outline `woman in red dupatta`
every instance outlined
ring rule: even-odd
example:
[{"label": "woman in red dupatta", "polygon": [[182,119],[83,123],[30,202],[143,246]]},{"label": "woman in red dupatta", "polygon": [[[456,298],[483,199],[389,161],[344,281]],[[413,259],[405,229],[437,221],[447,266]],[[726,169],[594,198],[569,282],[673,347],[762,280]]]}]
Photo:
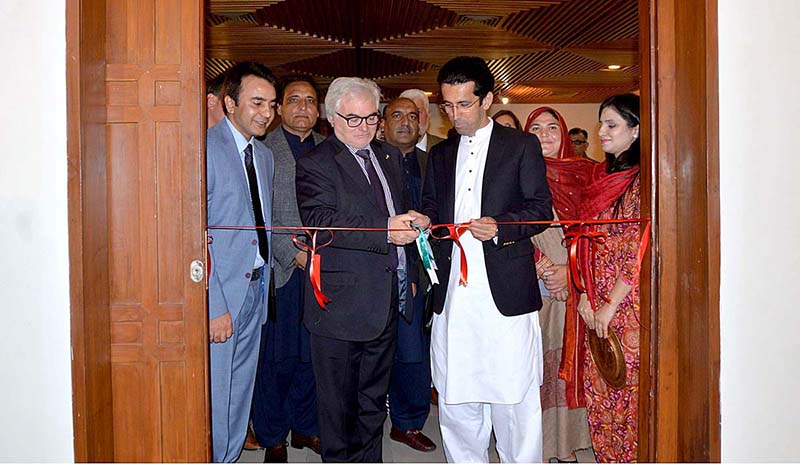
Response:
[{"label": "woman in red dupatta", "polygon": [[[533,237],[536,252],[535,258],[543,304],[539,314],[544,352],[544,376],[540,394],[542,406],[543,436],[543,457],[545,461],[555,457],[561,462],[576,462],[575,450],[591,447],[586,409],[582,407],[569,408],[566,396],[566,383],[558,375],[561,362],[565,315],[568,303],[575,312],[577,305],[576,293],[570,290],[567,275],[567,251],[564,245],[564,230],[559,227],[552,227]],[[542,107],[531,112],[527,119],[525,130],[539,137],[547,169],[548,182],[553,196],[554,212],[557,219],[574,219],[578,204],[574,201],[589,182],[592,171],[597,164],[576,155],[568,134],[568,124],[554,108]]]},{"label": "woman in red dupatta", "polygon": [[[593,253],[588,244],[591,240],[580,240],[578,251],[578,265],[585,280],[585,292],[580,294],[576,312],[568,312],[565,327],[564,358],[560,374],[568,383],[582,380],[594,452],[598,462],[629,462],[637,459],[637,421],[640,359],[639,342],[640,329],[639,318],[638,253],[640,228],[638,223],[578,227],[567,234],[598,232],[605,233],[605,242]],[[640,217],[639,134],[639,98],[632,94],[611,96],[601,104],[599,138],[606,155],[602,170],[594,170],[590,184],[582,193],[577,212],[579,219],[632,219]],[[605,339],[612,330],[621,343],[626,368],[625,383],[620,389],[609,386],[599,372],[586,345],[586,328]],[[581,390],[578,383],[575,391]]]}]

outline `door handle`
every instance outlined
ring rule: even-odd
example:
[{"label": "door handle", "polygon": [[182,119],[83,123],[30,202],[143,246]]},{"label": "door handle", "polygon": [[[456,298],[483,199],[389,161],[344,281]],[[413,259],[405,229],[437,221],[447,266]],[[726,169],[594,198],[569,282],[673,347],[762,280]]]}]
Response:
[{"label": "door handle", "polygon": [[204,264],[201,260],[193,260],[190,266],[190,276],[192,281],[197,283],[202,281],[205,275]]}]

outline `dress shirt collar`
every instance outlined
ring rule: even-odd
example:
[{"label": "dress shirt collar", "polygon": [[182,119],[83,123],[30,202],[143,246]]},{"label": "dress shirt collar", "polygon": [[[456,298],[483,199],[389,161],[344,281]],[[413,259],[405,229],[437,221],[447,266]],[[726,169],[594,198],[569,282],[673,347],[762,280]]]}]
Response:
[{"label": "dress shirt collar", "polygon": [[424,133],[422,137],[415,146],[421,150],[426,151],[427,147],[427,143],[428,137],[427,133]]},{"label": "dress shirt collar", "polygon": [[247,146],[253,142],[253,136],[249,141],[245,139],[243,135],[233,125],[227,117],[224,118],[228,126],[231,131],[239,153],[242,154]]},{"label": "dress shirt collar", "polygon": [[490,117],[489,119],[489,123],[483,127],[477,130],[474,136],[470,137],[471,136],[462,135],[459,141],[463,142],[469,140],[476,143],[482,143],[487,141],[490,139],[494,123]]}]

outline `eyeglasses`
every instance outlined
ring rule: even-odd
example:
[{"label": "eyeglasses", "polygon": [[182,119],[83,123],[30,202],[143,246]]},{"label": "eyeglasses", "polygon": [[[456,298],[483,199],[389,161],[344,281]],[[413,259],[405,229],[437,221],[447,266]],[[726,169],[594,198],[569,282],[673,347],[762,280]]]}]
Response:
[{"label": "eyeglasses", "polygon": [[373,113],[369,115],[365,116],[345,116],[337,112],[335,113],[347,122],[348,127],[354,128],[360,126],[364,121],[369,126],[373,126],[377,125],[380,121],[381,117],[378,113]]},{"label": "eyeglasses", "polygon": [[478,98],[470,103],[465,101],[461,101],[454,104],[449,102],[442,103],[438,105],[440,111],[447,113],[449,112],[453,112],[456,107],[461,111],[467,110],[473,106],[482,99]]},{"label": "eyeglasses", "polygon": [[587,141],[577,140],[571,140],[571,143],[574,145],[580,145],[589,143]]}]

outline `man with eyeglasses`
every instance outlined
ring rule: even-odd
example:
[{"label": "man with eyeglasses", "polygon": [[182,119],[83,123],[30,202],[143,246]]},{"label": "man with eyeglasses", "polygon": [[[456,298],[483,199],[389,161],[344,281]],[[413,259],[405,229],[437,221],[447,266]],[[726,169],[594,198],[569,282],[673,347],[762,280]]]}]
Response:
[{"label": "man with eyeglasses", "polygon": [[568,134],[573,145],[576,155],[586,158],[589,158],[587,154],[588,144],[588,133],[586,130],[576,127],[569,130]]},{"label": "man with eyeglasses", "polygon": [[396,343],[398,316],[412,309],[411,284],[416,282],[416,265],[412,255],[402,247],[413,242],[419,234],[410,224],[425,228],[430,225],[424,216],[408,208],[408,199],[403,185],[402,156],[397,149],[374,138],[379,120],[380,89],[373,81],[348,77],[335,79],[329,87],[325,102],[327,117],[335,133],[297,161],[296,188],[300,216],[305,226],[377,229],[319,233],[317,244],[331,239],[330,245],[319,249],[321,290],[330,300],[324,309],[317,301],[311,284],[306,282],[304,323],[311,333],[311,356],[317,388],[322,461],[381,462],[383,426],[386,416],[386,398]]},{"label": "man with eyeglasses", "polygon": [[[285,441],[291,430],[291,446],[295,448],[308,448],[319,454],[320,448],[316,391],[310,356],[310,334],[302,323],[303,307],[303,294],[307,254],[296,247],[288,230],[273,233],[273,257],[274,304],[270,308],[267,322],[262,326],[261,345],[253,401],[252,418],[256,449],[261,446],[266,448],[264,462],[286,462],[288,457]],[[281,124],[266,136],[264,142],[274,153],[275,165],[273,207],[273,224],[277,226],[294,226],[300,224],[295,188],[295,171],[296,159],[314,149],[324,138],[313,130],[319,115],[317,85],[310,76],[295,75],[285,78],[279,87],[277,112],[281,117]]]},{"label": "man with eyeglasses", "polygon": [[[495,433],[500,462],[542,462],[542,414],[539,391],[542,380],[543,356],[541,334],[537,312],[542,306],[533,259],[534,250],[530,238],[546,229],[547,225],[512,225],[505,222],[552,221],[552,201],[539,141],[535,136],[494,123],[487,115],[493,101],[494,79],[485,61],[478,57],[457,57],[443,66],[438,75],[442,109],[458,133],[433,148],[429,158],[423,193],[423,211],[434,224],[468,224],[468,229],[460,238],[460,249],[450,240],[440,240],[436,259],[440,284],[433,288],[432,377],[439,394],[439,418],[445,454],[449,462],[487,462],[491,431]],[[462,282],[462,250],[468,263],[467,282]]]}]

